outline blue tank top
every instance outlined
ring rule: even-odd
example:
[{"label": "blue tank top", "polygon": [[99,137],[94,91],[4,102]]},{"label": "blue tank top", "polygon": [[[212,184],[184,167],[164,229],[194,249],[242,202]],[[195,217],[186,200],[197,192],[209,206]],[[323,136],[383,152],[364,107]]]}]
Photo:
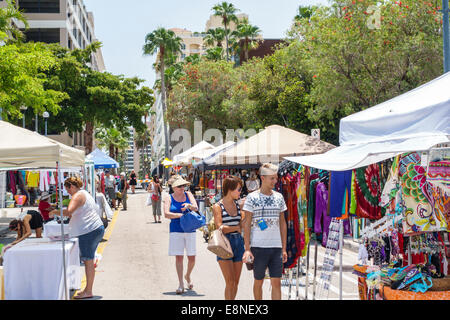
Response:
[{"label": "blue tank top", "polygon": [[[183,211],[181,210],[183,203],[191,203],[186,192],[185,193],[186,201],[182,202],[178,202],[173,198],[173,194],[170,194],[171,200],[170,212],[175,213],[183,213]],[[182,233],[186,233],[181,227],[180,221],[180,217],[175,219],[171,219],[170,228],[170,232]],[[195,232],[195,229],[194,231],[191,232]]]}]

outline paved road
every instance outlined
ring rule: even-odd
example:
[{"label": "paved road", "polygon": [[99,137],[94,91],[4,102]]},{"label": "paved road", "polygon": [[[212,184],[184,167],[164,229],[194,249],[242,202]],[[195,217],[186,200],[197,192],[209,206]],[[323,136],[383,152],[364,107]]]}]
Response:
[{"label": "paved road", "polygon": [[[119,212],[115,221],[111,235],[103,252],[103,256],[97,269],[94,287],[94,294],[100,299],[135,299],[139,300],[148,299],[168,300],[177,299],[197,299],[220,300],[224,299],[224,281],[218,265],[215,256],[206,249],[206,245],[201,232],[197,231],[197,250],[196,265],[191,277],[194,284],[194,289],[186,292],[181,296],[175,294],[178,284],[174,258],[168,256],[169,220],[162,217],[162,224],[154,224],[151,207],[145,206],[146,193],[140,190],[135,194],[129,194],[128,210]],[[242,274],[237,299],[253,299],[252,287],[253,283],[252,273],[243,266]],[[270,283],[268,279],[264,285],[264,298],[270,298]],[[185,259],[185,269],[187,265],[187,259]]]}]

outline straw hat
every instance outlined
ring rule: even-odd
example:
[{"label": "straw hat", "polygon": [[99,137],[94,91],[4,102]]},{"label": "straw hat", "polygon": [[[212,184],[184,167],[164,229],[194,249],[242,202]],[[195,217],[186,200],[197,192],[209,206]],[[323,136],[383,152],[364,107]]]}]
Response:
[{"label": "straw hat", "polygon": [[177,177],[173,180],[172,184],[171,184],[173,188],[184,185],[188,185],[191,183],[185,180],[180,176],[179,176]]}]

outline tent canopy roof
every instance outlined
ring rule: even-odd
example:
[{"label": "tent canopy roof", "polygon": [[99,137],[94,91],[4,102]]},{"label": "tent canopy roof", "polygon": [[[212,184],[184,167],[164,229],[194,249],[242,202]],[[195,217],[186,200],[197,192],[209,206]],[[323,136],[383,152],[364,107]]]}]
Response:
[{"label": "tent canopy roof", "polygon": [[203,151],[207,150],[211,150],[215,148],[212,144],[210,144],[205,141],[201,141],[201,142],[195,145],[191,148],[173,157],[173,164],[176,165],[189,165],[191,162],[192,158],[192,154]]},{"label": "tent canopy roof", "polygon": [[217,164],[225,165],[248,164],[254,164],[268,162],[281,162],[283,157],[297,155],[306,155],[322,153],[334,148],[332,144],[316,139],[308,135],[298,132],[294,130],[277,125],[271,125],[257,134],[243,141],[239,142],[233,147],[220,154],[218,158]]},{"label": "tent canopy roof", "polygon": [[93,151],[93,152],[86,156],[87,159],[94,161],[94,164],[95,168],[117,168],[119,167],[119,163],[113,159],[97,148]]},{"label": "tent canopy roof", "polygon": [[85,156],[83,151],[65,145],[61,143],[32,131],[19,127],[4,121],[0,121],[0,136],[3,137],[0,141],[0,168],[6,168],[10,169],[17,168],[55,168],[57,160],[62,168],[70,168],[84,166]]}]

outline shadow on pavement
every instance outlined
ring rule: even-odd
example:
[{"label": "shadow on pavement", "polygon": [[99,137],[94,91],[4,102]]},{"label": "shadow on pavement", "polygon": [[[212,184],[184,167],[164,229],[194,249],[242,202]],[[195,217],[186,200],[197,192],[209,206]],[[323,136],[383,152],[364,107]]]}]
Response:
[{"label": "shadow on pavement", "polygon": [[176,292],[166,292],[162,293],[165,295],[176,296],[186,296],[191,297],[195,296],[197,297],[202,296],[206,296],[203,294],[199,294],[194,290],[186,290],[188,291],[184,291],[184,293],[180,295],[176,294]]}]

